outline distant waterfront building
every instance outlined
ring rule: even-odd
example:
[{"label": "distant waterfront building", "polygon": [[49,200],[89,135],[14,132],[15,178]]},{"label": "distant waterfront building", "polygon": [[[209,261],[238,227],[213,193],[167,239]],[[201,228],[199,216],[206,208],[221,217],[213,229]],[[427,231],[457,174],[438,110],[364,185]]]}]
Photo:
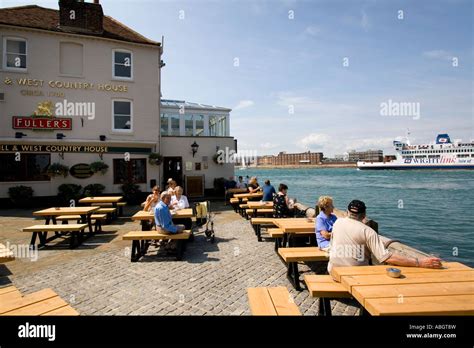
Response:
[{"label": "distant waterfront building", "polygon": [[349,154],[349,160],[350,162],[355,161],[378,162],[382,162],[383,160],[383,151],[381,150],[369,150],[365,151],[351,151],[347,154]]},{"label": "distant waterfront building", "polygon": [[309,152],[297,153],[291,153],[281,152],[275,156],[273,155],[259,156],[257,160],[257,165],[274,165],[278,166],[283,165],[317,165],[322,163],[323,157],[323,153],[319,152]]}]

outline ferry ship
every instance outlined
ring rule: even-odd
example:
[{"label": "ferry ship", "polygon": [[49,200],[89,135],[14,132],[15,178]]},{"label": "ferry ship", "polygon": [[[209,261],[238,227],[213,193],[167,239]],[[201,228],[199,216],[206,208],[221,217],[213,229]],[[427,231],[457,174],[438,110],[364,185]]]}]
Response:
[{"label": "ferry ship", "polygon": [[390,169],[395,170],[418,169],[474,169],[474,140],[468,143],[459,141],[451,142],[450,138],[448,134],[439,134],[436,139],[436,142],[426,145],[411,145],[408,136],[405,142],[399,141],[392,142],[396,152],[395,160],[385,162],[367,162],[361,161],[357,162],[358,169],[365,170],[375,170]]}]

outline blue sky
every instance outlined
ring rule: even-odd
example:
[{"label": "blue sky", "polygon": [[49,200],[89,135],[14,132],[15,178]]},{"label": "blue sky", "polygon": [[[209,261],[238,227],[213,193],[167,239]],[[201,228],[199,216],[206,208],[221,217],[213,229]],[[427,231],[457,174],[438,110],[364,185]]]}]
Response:
[{"label": "blue sky", "polygon": [[[329,156],[353,149],[380,148],[391,154],[391,140],[404,136],[409,127],[412,142],[432,142],[438,132],[448,132],[452,138],[474,139],[473,76],[473,2],[469,0],[420,0],[416,1],[378,0],[311,1],[295,0],[239,1],[225,0],[149,1],[141,0],[101,0],[105,12],[149,38],[159,41],[164,36],[164,59],[167,66],[163,69],[162,88],[164,98],[179,99],[234,108],[231,114],[231,132],[238,140],[240,149],[255,150],[260,154],[275,154],[279,152],[322,151]],[[420,104],[420,116],[381,116],[380,104],[388,101]],[[0,6],[5,7],[36,3],[40,6],[58,8],[57,1],[32,1],[0,0]],[[453,58],[457,59],[458,65],[453,67]]]}]

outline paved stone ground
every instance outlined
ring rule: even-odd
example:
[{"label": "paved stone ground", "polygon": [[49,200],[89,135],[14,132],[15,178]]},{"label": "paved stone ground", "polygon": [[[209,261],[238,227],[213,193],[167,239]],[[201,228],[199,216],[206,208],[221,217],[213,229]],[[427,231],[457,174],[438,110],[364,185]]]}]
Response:
[{"label": "paved stone ground", "polygon": [[[304,315],[318,315],[318,299],[310,298],[307,291],[296,292],[286,278],[286,268],[274,251],[272,241],[257,242],[250,223],[219,203],[214,203],[213,209],[217,211],[214,221],[216,240],[214,244],[207,242],[201,227],[195,233],[195,242],[189,243],[183,261],[157,255],[156,249],[150,247],[149,254],[136,263],[130,263],[130,242],[121,241],[121,236],[128,231],[139,229],[139,224],[124,217],[113,224],[104,226],[104,232],[88,240],[76,250],[68,250],[68,240],[56,240],[40,251],[36,261],[20,256],[14,261],[0,266],[0,287],[11,282],[23,293],[30,293],[45,288],[51,288],[67,301],[83,315],[250,315],[245,288],[263,286],[286,286]],[[0,242],[15,247],[28,245],[31,234],[21,232],[21,228],[41,222],[32,218],[32,211],[4,210],[0,212]],[[357,315],[359,310],[354,300],[332,301],[333,315]],[[310,273],[314,270],[324,269],[326,265],[301,265],[300,270]],[[127,207],[124,215],[131,216],[139,207]]]}]

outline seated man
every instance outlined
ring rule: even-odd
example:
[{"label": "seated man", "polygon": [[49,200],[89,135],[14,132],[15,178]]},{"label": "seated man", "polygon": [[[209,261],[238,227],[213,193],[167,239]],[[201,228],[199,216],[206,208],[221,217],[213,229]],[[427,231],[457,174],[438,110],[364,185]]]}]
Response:
[{"label": "seated man", "polygon": [[264,185],[262,189],[263,190],[263,194],[262,201],[269,201],[269,202],[273,201],[273,197],[276,193],[275,188],[270,184],[270,180],[266,180]]},{"label": "seated man", "polygon": [[354,200],[348,205],[348,217],[337,219],[333,226],[329,255],[328,272],[331,274],[332,267],[345,266],[357,266],[368,265],[372,254],[379,262],[394,265],[405,266],[431,268],[441,268],[442,264],[440,259],[435,257],[417,258],[410,258],[396,254],[387,250],[378,234],[371,228],[362,222],[366,215],[366,206],[362,201]]},{"label": "seated man", "polygon": [[[163,191],[160,196],[161,200],[155,207],[155,221],[157,228],[160,227],[164,232],[172,234],[176,234],[181,232],[185,229],[185,225],[174,225],[173,223],[171,214],[168,206],[169,206],[171,200],[171,196],[167,191]],[[175,243],[168,243],[170,249],[175,249]]]},{"label": "seated man", "polygon": [[245,188],[247,187],[244,181],[243,180],[243,176],[239,176],[238,181],[239,182],[237,182],[235,187],[241,189]]},{"label": "seated man", "polygon": [[332,197],[326,196],[321,196],[318,201],[318,205],[320,212],[316,218],[315,227],[316,239],[318,246],[321,250],[327,251],[329,248],[332,230],[337,218],[333,213],[334,208],[333,203]]}]

